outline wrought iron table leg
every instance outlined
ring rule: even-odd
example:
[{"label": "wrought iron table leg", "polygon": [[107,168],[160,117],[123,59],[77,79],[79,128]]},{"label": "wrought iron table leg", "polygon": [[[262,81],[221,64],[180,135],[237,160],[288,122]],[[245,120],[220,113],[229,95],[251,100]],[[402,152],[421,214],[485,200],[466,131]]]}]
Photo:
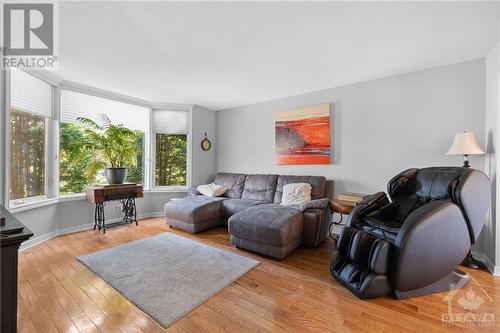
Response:
[{"label": "wrought iron table leg", "polygon": [[104,213],[104,204],[102,204],[101,209],[101,217],[103,233],[104,235],[106,232],[105,218]]},{"label": "wrought iron table leg", "polygon": [[[339,240],[338,239],[338,235],[336,235],[334,236],[331,229],[332,229],[333,225],[341,225],[341,224],[343,220],[343,215],[339,213],[340,219],[339,221],[331,221],[330,225],[329,226],[329,234],[330,238],[331,238],[335,241]],[[332,213],[332,218],[334,214],[335,213]]]},{"label": "wrought iron table leg", "polygon": [[135,200],[135,197],[132,198],[133,211],[134,213],[133,212],[134,219],[136,226],[138,226],[137,215]]},{"label": "wrought iron table leg", "polygon": [[95,222],[93,229],[95,230],[98,224],[98,205],[96,202],[95,207],[95,212],[94,216]]},{"label": "wrought iron table leg", "polygon": [[120,200],[123,206],[122,210],[124,213],[123,221],[126,222],[130,223],[135,222],[137,227],[138,225],[136,208],[135,199],[134,195],[124,200]]},{"label": "wrought iron table leg", "polygon": [[96,225],[99,231],[102,229],[104,234],[105,232],[105,224],[104,207],[104,203],[96,203],[95,210],[95,220],[94,231],[96,227]]}]

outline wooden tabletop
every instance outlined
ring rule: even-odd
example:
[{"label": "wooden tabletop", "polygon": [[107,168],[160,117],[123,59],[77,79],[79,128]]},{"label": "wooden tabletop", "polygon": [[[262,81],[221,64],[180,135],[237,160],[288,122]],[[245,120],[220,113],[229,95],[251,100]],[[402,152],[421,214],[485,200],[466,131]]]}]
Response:
[{"label": "wooden tabletop", "polygon": [[350,213],[356,204],[357,203],[349,201],[336,199],[331,199],[330,202],[330,209],[332,212],[346,215],[350,214]]},{"label": "wooden tabletop", "polygon": [[132,195],[136,198],[143,198],[143,185],[130,183],[125,183],[123,184],[118,184],[97,186],[91,187],[86,190],[86,198],[89,203],[99,203],[110,200],[126,199]]}]

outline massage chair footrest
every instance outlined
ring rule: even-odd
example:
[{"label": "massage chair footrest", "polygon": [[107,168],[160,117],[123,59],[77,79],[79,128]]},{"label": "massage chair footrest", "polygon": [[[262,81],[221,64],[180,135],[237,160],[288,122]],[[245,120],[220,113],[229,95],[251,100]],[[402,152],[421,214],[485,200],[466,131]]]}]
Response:
[{"label": "massage chair footrest", "polygon": [[336,244],[337,250],[332,259],[330,269],[332,276],[353,293],[360,298],[365,299],[378,297],[390,294],[392,291],[388,277],[388,268],[390,257],[390,250],[392,245],[386,241],[372,236],[362,231],[349,227],[345,227],[341,232]]}]

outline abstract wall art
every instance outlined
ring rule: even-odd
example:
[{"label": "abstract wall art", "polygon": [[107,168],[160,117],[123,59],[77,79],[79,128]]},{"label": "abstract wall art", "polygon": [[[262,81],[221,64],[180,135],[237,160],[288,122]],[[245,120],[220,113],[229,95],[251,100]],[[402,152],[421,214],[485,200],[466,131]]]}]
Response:
[{"label": "abstract wall art", "polygon": [[281,165],[304,164],[331,164],[330,131],[330,104],[321,104],[297,109],[275,112],[276,161],[276,163]]}]

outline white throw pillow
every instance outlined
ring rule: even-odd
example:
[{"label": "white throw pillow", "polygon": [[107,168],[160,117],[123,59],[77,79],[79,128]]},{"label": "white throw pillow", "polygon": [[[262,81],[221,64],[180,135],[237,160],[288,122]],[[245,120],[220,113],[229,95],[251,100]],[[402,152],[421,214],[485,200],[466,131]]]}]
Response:
[{"label": "white throw pillow", "polygon": [[205,196],[214,197],[218,197],[224,194],[227,190],[226,188],[220,185],[214,184],[216,183],[210,183],[212,184],[201,185],[197,187],[198,192]]},{"label": "white throw pillow", "polygon": [[306,183],[291,183],[283,186],[283,190],[282,199],[281,205],[301,205],[311,201],[311,194],[312,188],[310,184]]}]

